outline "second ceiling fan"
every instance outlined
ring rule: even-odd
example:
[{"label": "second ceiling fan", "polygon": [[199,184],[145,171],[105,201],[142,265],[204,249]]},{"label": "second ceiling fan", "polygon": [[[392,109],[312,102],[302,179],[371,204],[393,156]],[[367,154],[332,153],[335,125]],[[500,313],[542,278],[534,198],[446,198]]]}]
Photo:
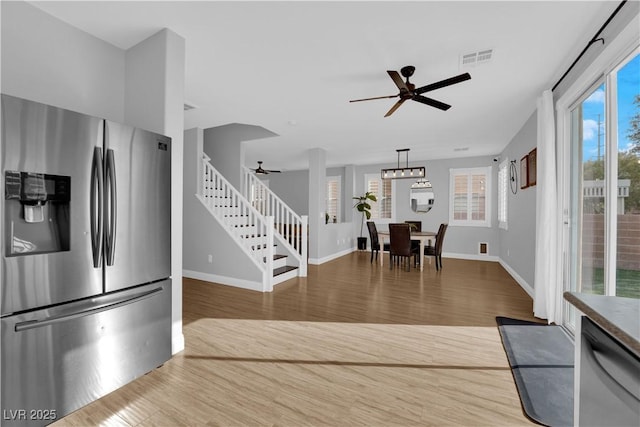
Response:
[{"label": "second ceiling fan", "polygon": [[384,117],[388,117],[394,112],[408,99],[425,104],[445,111],[449,109],[451,105],[423,96],[423,93],[438,89],[472,79],[469,73],[462,74],[430,84],[421,87],[416,89],[414,84],[410,83],[409,79],[413,74],[415,70],[415,66],[406,66],[401,69],[401,75],[407,79],[403,81],[399,73],[394,70],[388,70],[387,72],[398,88],[400,93],[393,95],[359,99],[348,101],[355,102],[398,97],[400,98],[385,115]]},{"label": "second ceiling fan", "polygon": [[279,170],[271,170],[263,169],[262,166],[263,161],[257,161],[258,165],[259,166],[255,169],[250,169],[252,170],[256,173],[254,174],[262,175],[266,175],[270,173],[281,173],[281,171]]}]

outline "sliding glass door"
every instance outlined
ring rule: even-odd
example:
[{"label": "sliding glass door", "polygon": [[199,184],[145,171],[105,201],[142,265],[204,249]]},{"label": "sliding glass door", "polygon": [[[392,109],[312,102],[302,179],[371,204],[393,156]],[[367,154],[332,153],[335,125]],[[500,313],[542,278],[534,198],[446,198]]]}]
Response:
[{"label": "sliding glass door", "polygon": [[[568,221],[569,225],[567,290],[596,294],[640,298],[640,56],[636,50],[588,90],[570,109],[570,152]],[[572,330],[575,319],[573,310],[567,305],[565,311],[565,322]]]}]

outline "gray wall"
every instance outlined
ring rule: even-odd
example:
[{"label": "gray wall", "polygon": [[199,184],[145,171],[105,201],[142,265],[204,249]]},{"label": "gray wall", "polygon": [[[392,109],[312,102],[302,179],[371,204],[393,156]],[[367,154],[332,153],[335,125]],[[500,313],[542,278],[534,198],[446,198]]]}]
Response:
[{"label": "gray wall", "polygon": [[309,170],[298,170],[296,171],[285,171],[281,173],[272,173],[260,179],[269,181],[269,188],[289,206],[295,212],[299,215],[308,215],[309,209]]},{"label": "gray wall", "polygon": [[[250,282],[261,287],[262,274],[257,267],[247,260],[246,256],[234,241],[196,197],[197,190],[198,158],[203,142],[203,133],[201,129],[194,128],[184,132],[184,173],[183,228],[183,252],[184,256],[183,265],[185,276],[211,280],[219,283],[234,284],[243,287],[248,287],[246,282]],[[209,262],[208,255],[212,255],[212,262]]]},{"label": "gray wall", "polygon": [[532,289],[534,284],[535,237],[536,229],[536,196],[537,186],[530,187],[525,189],[520,189],[520,159],[537,145],[537,114],[535,111],[501,154],[501,160],[507,159],[516,161],[516,168],[518,176],[518,187],[516,195],[508,190],[508,230],[498,229],[499,244],[500,248],[499,258],[516,274]]},{"label": "gray wall", "polygon": [[240,165],[244,164],[244,146],[242,143],[241,135],[233,127],[220,126],[203,130],[203,152],[211,158],[211,163],[235,188],[239,189],[241,185],[241,170]]},{"label": "gray wall", "polygon": [[239,189],[242,181],[242,173],[241,166],[245,164],[245,142],[253,140],[277,136],[278,135],[260,126],[237,123],[231,123],[225,125],[209,128],[204,130],[204,139],[203,152],[211,158],[211,163],[235,188]]},{"label": "gray wall", "polygon": [[[483,242],[488,243],[489,251],[487,258],[495,260],[499,253],[499,242],[497,234],[497,222],[496,218],[497,206],[497,169],[493,161],[493,156],[432,160],[411,162],[412,166],[426,165],[426,176],[432,183],[435,197],[434,206],[428,213],[418,214],[410,210],[410,187],[414,180],[410,179],[395,179],[394,197],[395,215],[394,222],[401,222],[408,220],[421,220],[423,230],[436,231],[441,223],[449,223],[449,172],[451,168],[493,167],[492,182],[492,205],[491,209],[492,227],[459,227],[449,226],[443,248],[444,255],[482,259],[483,256],[478,255],[478,243]],[[356,193],[363,194],[365,190],[364,183],[364,174],[379,173],[382,168],[395,167],[393,163],[357,167],[356,184]],[[354,226],[355,236],[359,235],[360,229],[360,216],[354,216]],[[381,222],[377,227],[382,230],[387,229],[387,225]],[[369,236],[365,227],[364,235]]]},{"label": "gray wall", "polygon": [[[326,176],[340,176],[342,189],[341,217],[342,221],[336,224],[331,223],[325,224],[323,218],[320,222],[313,252],[309,254],[309,264],[319,264],[350,252],[355,245],[355,239],[353,233],[353,227],[351,223],[352,197],[353,178],[349,178],[346,167],[335,167],[326,169]],[[269,181],[269,188],[299,215],[309,215],[310,190],[309,183],[309,170],[298,170],[296,171],[287,171],[277,174],[270,174],[262,179]],[[324,195],[325,188],[322,184],[316,191]]]},{"label": "gray wall", "polygon": [[[297,170],[293,171],[285,171],[281,173],[270,174],[260,179],[269,181],[269,188],[299,215],[308,215],[309,207],[309,174],[308,170]],[[346,210],[352,208],[351,199],[351,192],[345,190],[346,181],[345,172],[345,167],[326,168],[326,176],[341,176],[341,194],[343,195],[341,203],[341,216],[342,222],[345,222]],[[344,199],[346,193],[350,194],[348,200]]]}]

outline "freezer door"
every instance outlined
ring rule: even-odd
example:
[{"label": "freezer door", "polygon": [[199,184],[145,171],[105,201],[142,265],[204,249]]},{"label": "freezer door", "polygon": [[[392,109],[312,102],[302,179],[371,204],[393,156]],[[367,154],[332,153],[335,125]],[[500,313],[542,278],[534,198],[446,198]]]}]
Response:
[{"label": "freezer door", "polygon": [[102,156],[103,120],[96,118],[2,94],[2,137],[0,181],[4,197],[0,198],[2,221],[2,235],[1,314],[5,315],[19,311],[74,300],[102,292],[102,270],[93,266],[92,237],[96,237],[97,229],[95,220],[92,234],[91,207],[91,188],[97,191],[97,178],[93,155]]},{"label": "freezer door", "polygon": [[48,424],[128,383],[161,365],[171,357],[171,286],[169,280],[47,309],[6,317],[1,320],[2,344],[0,348],[2,361],[1,382],[2,426],[39,426]]},{"label": "freezer door", "polygon": [[105,132],[106,163],[105,168],[105,287],[107,292],[170,277],[171,266],[171,141],[168,137],[116,123],[106,121]]}]

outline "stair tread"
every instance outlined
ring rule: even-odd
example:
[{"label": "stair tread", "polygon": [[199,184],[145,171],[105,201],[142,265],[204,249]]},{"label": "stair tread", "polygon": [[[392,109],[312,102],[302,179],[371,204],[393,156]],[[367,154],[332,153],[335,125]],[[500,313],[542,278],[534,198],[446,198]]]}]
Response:
[{"label": "stair tread", "polygon": [[294,266],[289,266],[287,265],[282,267],[276,268],[273,271],[273,275],[274,277],[288,272],[294,270],[298,269],[298,267]]},{"label": "stair tread", "polygon": [[[251,246],[251,249],[254,250],[259,249],[263,249],[267,247],[267,245],[265,244],[264,244],[256,246],[256,245]],[[273,246],[274,247],[276,247],[278,245],[274,243]]]}]

